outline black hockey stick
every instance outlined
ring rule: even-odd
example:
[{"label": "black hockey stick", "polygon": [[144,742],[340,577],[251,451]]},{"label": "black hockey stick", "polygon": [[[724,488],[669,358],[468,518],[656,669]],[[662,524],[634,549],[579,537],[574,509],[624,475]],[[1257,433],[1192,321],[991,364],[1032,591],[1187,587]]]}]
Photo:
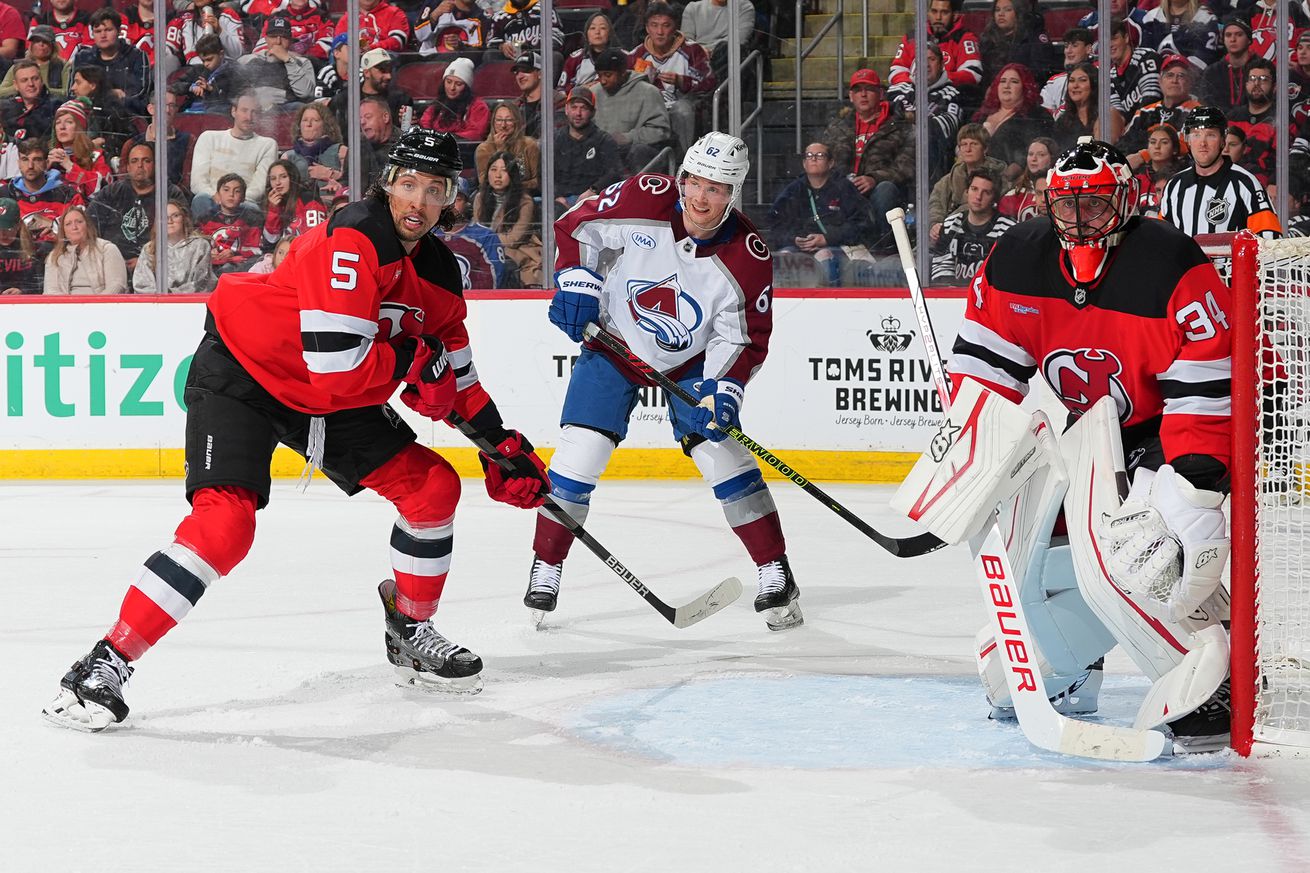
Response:
[{"label": "black hockey stick", "polygon": [[[936,550],[944,546],[944,542],[930,532],[906,537],[892,537],[877,531],[813,483],[767,449],[746,435],[735,425],[726,430],[728,436],[740,443],[782,475],[791,481],[894,556],[905,558],[916,557]],[[700,402],[675,381],[652,367],[638,356],[619,338],[603,330],[593,322],[589,322],[584,331],[586,339],[595,339],[617,354],[622,356],[632,368],[649,379],[672,396],[693,407]]]},{"label": "black hockey stick", "polygon": [[[729,577],[689,603],[676,607],[671,606],[658,597],[633,573],[628,569],[547,494],[543,506],[554,520],[565,527],[640,596],[674,626],[681,629],[701,621],[737,600],[743,590],[741,581],[735,577]],[[504,469],[510,469],[510,463],[499,454],[496,446],[476,431],[470,423],[453,412],[448,419],[483,452],[493,459]]]}]

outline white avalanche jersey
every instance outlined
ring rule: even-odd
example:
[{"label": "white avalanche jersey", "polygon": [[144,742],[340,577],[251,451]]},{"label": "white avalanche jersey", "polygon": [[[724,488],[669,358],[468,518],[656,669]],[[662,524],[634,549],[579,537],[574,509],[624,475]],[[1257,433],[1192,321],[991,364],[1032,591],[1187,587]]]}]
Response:
[{"label": "white avalanche jersey", "polygon": [[[697,245],[684,228],[675,181],[667,175],[642,174],[614,185],[578,204],[556,222],[556,271],[581,266],[594,270],[604,249],[622,251],[604,277],[601,304],[602,326],[621,336],[634,352],[658,370],[676,377],[703,359],[705,377],[749,382],[766,358],[772,326],[772,264],[770,250],[749,220],[735,210],[711,242]],[[603,346],[588,346],[609,354]]]}]

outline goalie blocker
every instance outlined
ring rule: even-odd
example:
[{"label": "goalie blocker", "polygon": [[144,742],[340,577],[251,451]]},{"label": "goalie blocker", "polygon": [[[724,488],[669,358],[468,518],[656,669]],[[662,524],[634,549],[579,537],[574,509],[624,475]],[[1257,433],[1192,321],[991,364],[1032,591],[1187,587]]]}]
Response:
[{"label": "goalie blocker", "polygon": [[[1213,528],[1218,496],[1196,491],[1166,465],[1158,472],[1138,471],[1138,487],[1126,504],[1127,480],[1114,401],[1105,397],[1057,439],[1043,413],[1031,414],[972,379],[965,379],[939,432],[892,499],[892,506],[951,544],[978,538],[989,520],[996,516],[1037,652],[1036,662],[1047,694],[1058,711],[1068,714],[1095,712],[1100,659],[1118,643],[1153,684],[1133,725],[1142,731],[1168,725],[1180,749],[1206,752],[1227,742],[1227,727],[1214,697],[1228,674],[1228,647],[1221,621],[1227,614],[1227,594],[1217,582],[1228,542]],[[994,712],[1003,713],[1012,704],[991,626],[978,634],[978,670]],[[1171,500],[1200,508],[1191,514],[1153,505],[1166,490]],[[1172,517],[1192,546],[1190,554],[1164,520]],[[1182,553],[1191,559],[1187,583],[1176,559]],[[1069,535],[1052,536],[1062,509]],[[1198,604],[1181,618],[1174,617],[1186,604]]]}]

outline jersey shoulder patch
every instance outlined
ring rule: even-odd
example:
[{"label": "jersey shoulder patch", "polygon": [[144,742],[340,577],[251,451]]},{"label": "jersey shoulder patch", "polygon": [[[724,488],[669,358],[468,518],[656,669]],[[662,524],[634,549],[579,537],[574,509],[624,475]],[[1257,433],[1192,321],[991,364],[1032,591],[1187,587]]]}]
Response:
[{"label": "jersey shoulder patch", "polygon": [[328,222],[327,234],[329,238],[338,228],[349,228],[357,231],[370,240],[375,248],[379,266],[384,266],[403,259],[406,254],[396,234],[389,210],[386,205],[368,198],[347,205],[338,210]]}]

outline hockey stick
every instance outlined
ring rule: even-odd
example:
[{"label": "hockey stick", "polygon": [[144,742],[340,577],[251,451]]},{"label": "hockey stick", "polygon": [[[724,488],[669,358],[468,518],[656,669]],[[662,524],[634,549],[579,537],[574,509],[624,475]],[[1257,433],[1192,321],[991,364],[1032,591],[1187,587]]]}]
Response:
[{"label": "hockey stick", "polygon": [[[1137,762],[1153,760],[1169,750],[1170,742],[1162,732],[1076,720],[1058,713],[1049,699],[1037,665],[1038,655],[1020,597],[1014,572],[995,515],[984,529],[981,543],[974,554],[974,567],[982,592],[989,622],[1019,725],[1029,743],[1042,749],[1093,759]],[[893,209],[886,214],[895,238],[934,381],[944,410],[950,409],[950,391],[910,247],[902,209]]]},{"label": "hockey stick", "polygon": [[[816,499],[894,556],[905,558],[915,557],[937,550],[945,544],[935,535],[928,533],[899,538],[888,536],[874,529],[813,483],[767,449],[746,435],[737,426],[730,426],[726,432],[728,436],[740,443],[778,472]],[[701,402],[675,381],[640,358],[622,340],[591,322],[583,329],[586,339],[595,339],[620,356],[634,369],[671,395],[693,407]]]},{"label": "hockey stick", "polygon": [[[743,590],[742,583],[735,577],[729,577],[689,603],[676,607],[671,606],[658,597],[638,578],[547,494],[543,506],[554,520],[565,527],[630,587],[676,628],[685,628],[714,614],[738,599]],[[504,469],[510,469],[509,461],[499,455],[496,446],[477,432],[469,422],[453,412],[448,419],[483,452],[495,460]]]}]

